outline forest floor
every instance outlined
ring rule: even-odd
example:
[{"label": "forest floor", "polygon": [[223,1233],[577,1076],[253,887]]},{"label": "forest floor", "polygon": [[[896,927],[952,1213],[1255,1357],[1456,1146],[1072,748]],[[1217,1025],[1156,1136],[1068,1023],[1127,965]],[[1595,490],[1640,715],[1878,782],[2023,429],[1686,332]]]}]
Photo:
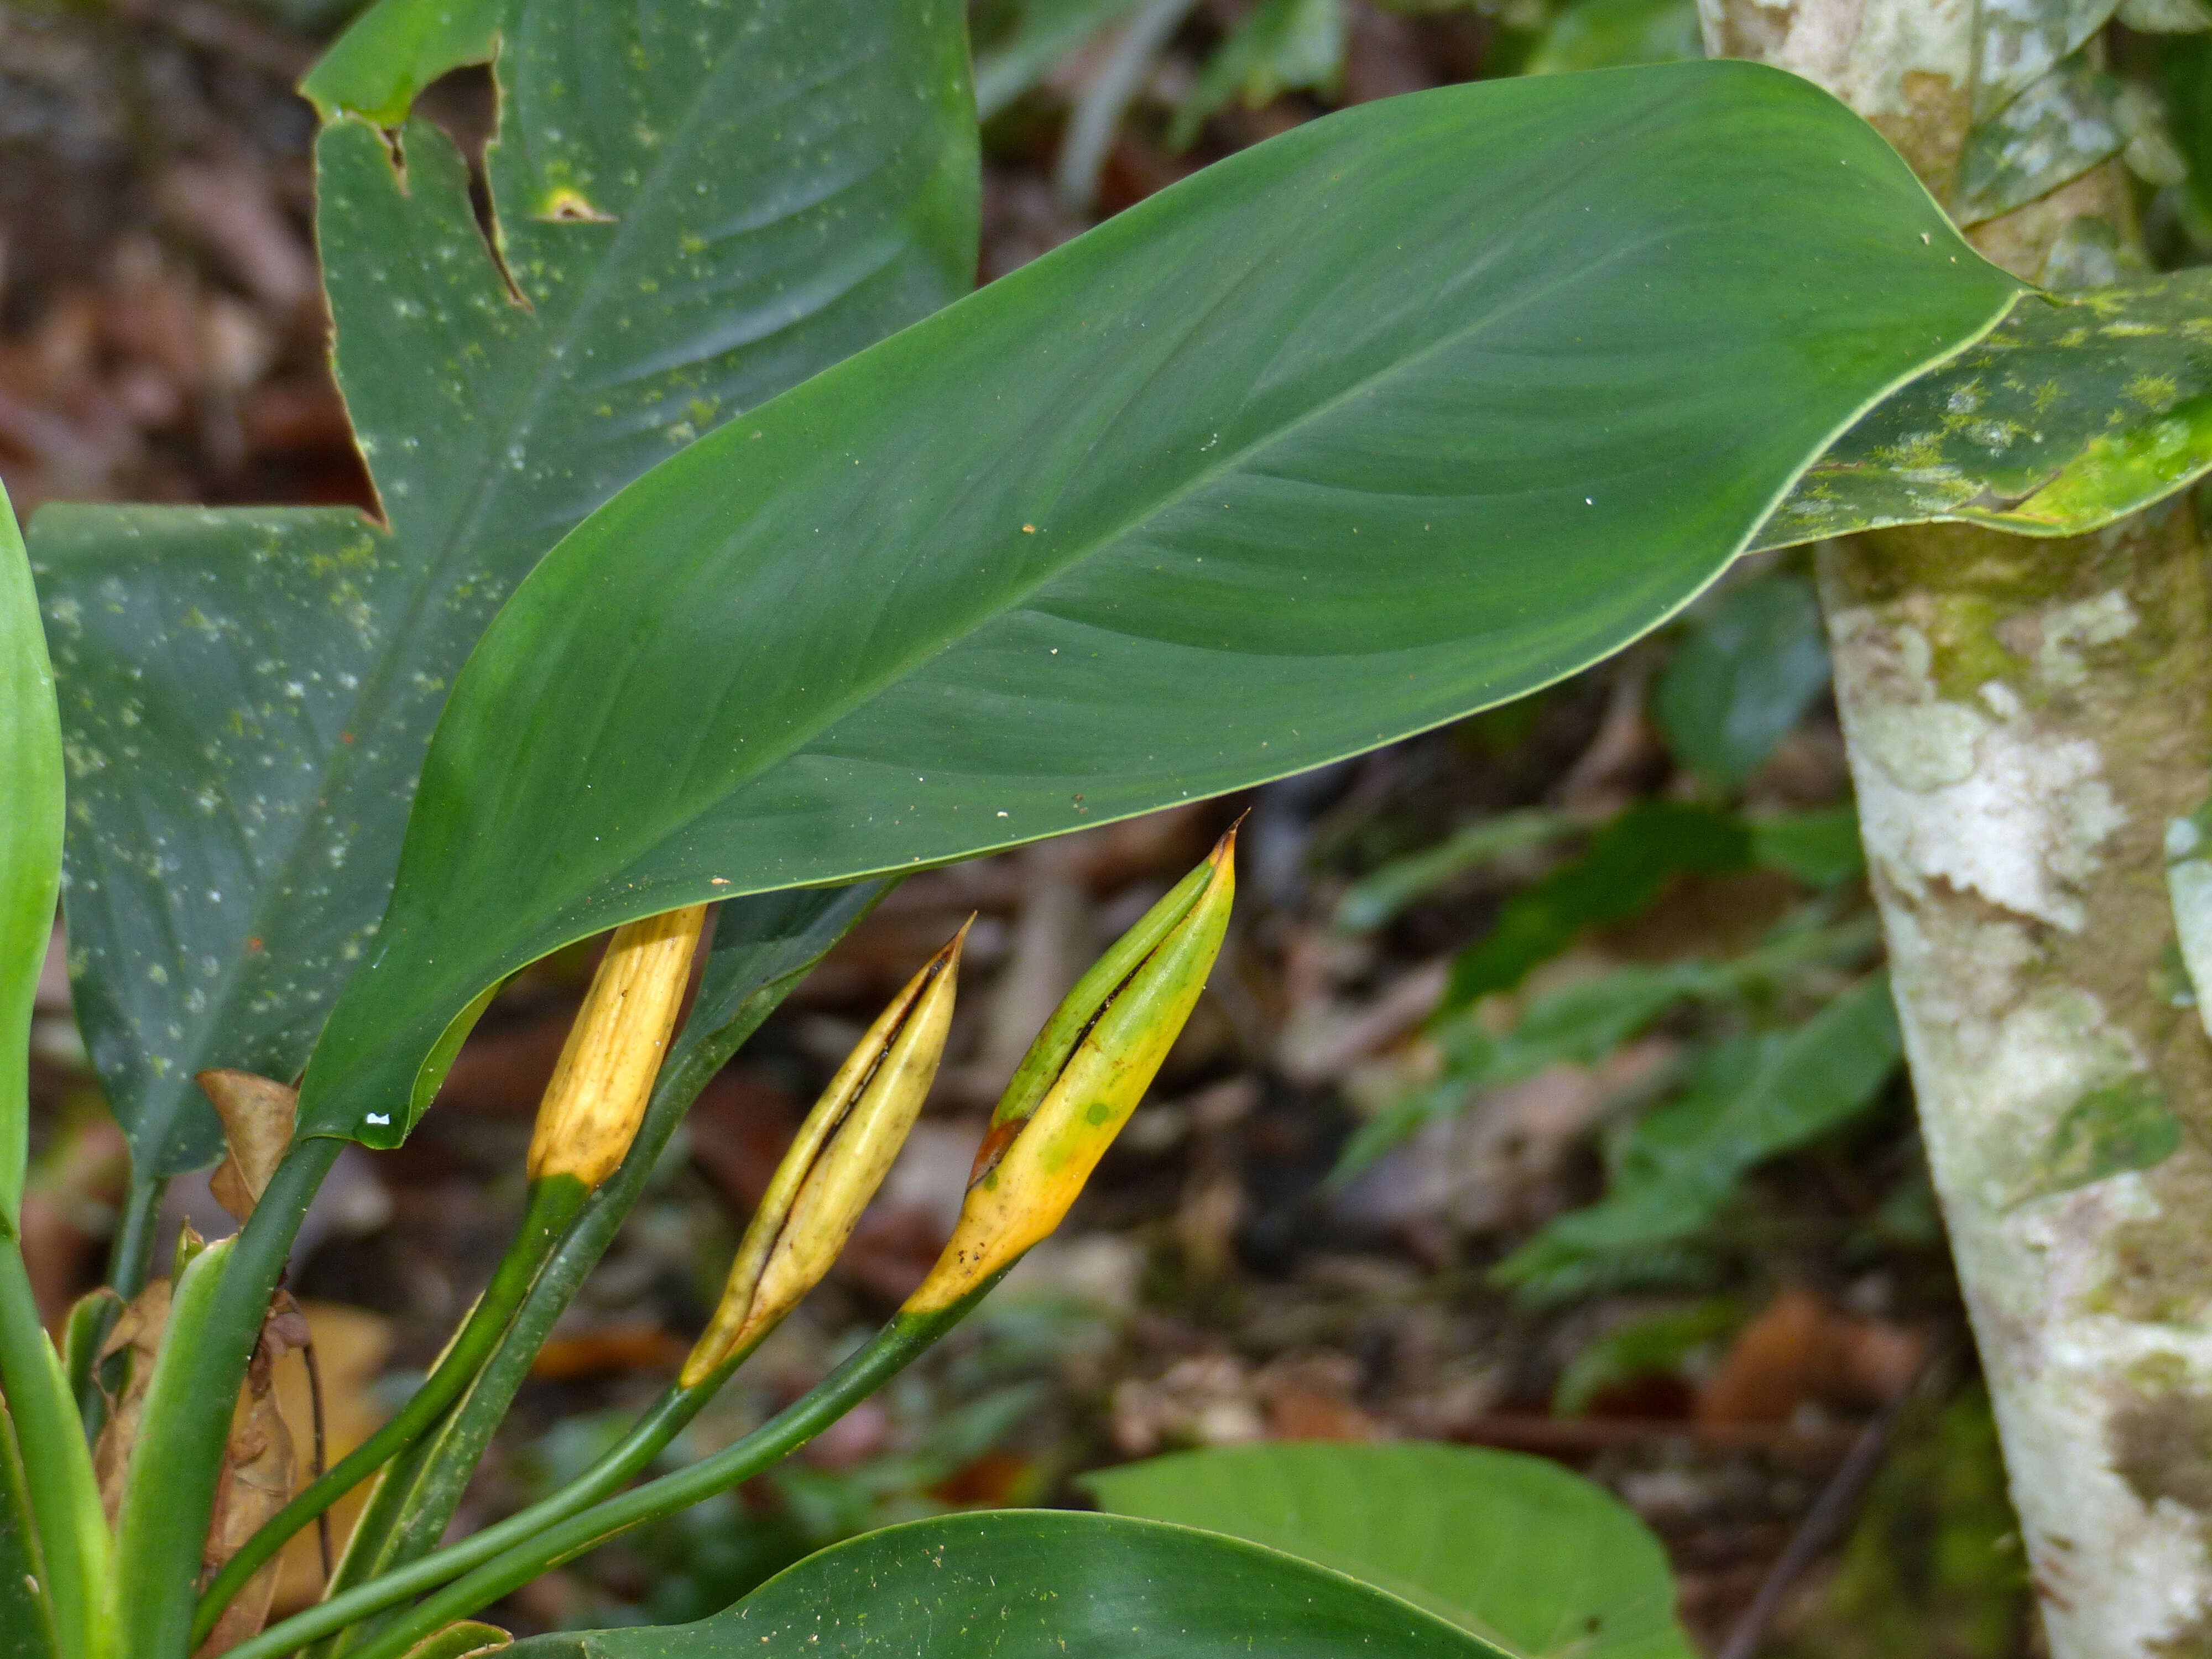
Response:
[{"label": "forest floor", "polygon": [[[1239,915],[1213,986],[1153,1091],[1066,1224],[955,1340],[775,1476],[539,1581],[496,1614],[519,1629],[702,1616],[823,1541],[949,1504],[1077,1502],[1076,1474],[1164,1449],[1261,1437],[1428,1437],[1554,1457],[1605,1483],[1660,1534],[1679,1572],[1685,1623],[1716,1654],[1790,1555],[1735,1655],[2008,1659],[2033,1652],[2029,1588],[1901,1072],[1797,1120],[1741,1079],[1879,967],[1850,859],[1698,852],[1700,836],[1848,824],[1849,785],[1800,570],[1785,560],[1753,570],[1666,635],[1525,702],[1268,788],[911,878],[800,988],[705,1093],[651,1192],[544,1356],[462,1518],[479,1525],[572,1470],[668,1377],[710,1309],[735,1237],[799,1115],[881,1002],[972,911],[978,912],[951,1051],[927,1116],[839,1268],[694,1431],[697,1445],[723,1442],[815,1382],[915,1284],[941,1243],[981,1123],[1030,1033],[1091,957],[1247,811]],[[313,55],[313,13],[190,0],[121,0],[100,9],[0,9],[0,471],[21,514],[56,499],[373,505],[329,372],[310,230],[312,113],[289,89]],[[339,1444],[402,1398],[475,1293],[514,1222],[529,1123],[591,963],[580,951],[538,965],[503,992],[406,1148],[348,1154],[310,1220],[292,1282],[313,1311]],[[1527,21],[1461,9],[1417,17],[1355,3],[1339,86],[1218,112],[1180,154],[1164,132],[1234,7],[1194,11],[1090,171],[1070,179],[1063,137],[1095,63],[1071,58],[988,126],[981,278],[987,282],[1218,155],[1342,103],[1481,75],[1526,45]],[[119,1187],[121,1145],[74,1036],[58,951],[40,999],[29,1245],[50,1310],[96,1280]],[[1814,927],[1832,942],[1816,962],[1545,1045],[1543,1020],[1640,970],[1732,963]],[[1455,974],[1510,915],[1534,915],[1553,942],[1459,1015],[1439,1012]],[[1693,713],[1736,697],[1783,708],[1761,750],[1716,760]],[[1665,1224],[1601,1237],[1556,1224],[1658,1182]],[[483,136],[487,82],[465,73],[428,94],[440,119]],[[200,1176],[170,1194],[171,1219],[227,1231]],[[288,1567],[287,1600],[313,1594],[313,1559]]]}]

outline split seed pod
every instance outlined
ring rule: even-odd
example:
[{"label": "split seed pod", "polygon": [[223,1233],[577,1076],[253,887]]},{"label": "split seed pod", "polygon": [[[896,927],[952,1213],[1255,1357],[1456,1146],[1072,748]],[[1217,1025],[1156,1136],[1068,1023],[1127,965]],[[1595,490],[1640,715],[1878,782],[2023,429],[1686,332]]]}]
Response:
[{"label": "split seed pod", "polygon": [[616,931],[570,1030],[542,1102],[528,1155],[527,1173],[532,1182],[566,1175],[592,1190],[620,1165],[639,1129],[678,1012],[707,910],[701,904],[627,923]]},{"label": "split seed pod", "polygon": [[945,1309],[1009,1265],[1057,1227],[1106,1151],[1143,1097],[1194,1008],[1221,946],[1234,894],[1234,828],[1203,863],[1165,896],[1088,971],[1042,1030],[1007,1087],[981,1149],[954,1235],[926,1281],[904,1304],[908,1314]]},{"label": "split seed pod", "polygon": [[828,1272],[886,1175],[919,1115],[941,1060],[954,1003],[958,965],[968,928],[960,933],[909,981],[852,1050],[800,1127],[747,1227],[715,1315],[684,1365],[679,1384],[694,1387],[791,1310]]}]

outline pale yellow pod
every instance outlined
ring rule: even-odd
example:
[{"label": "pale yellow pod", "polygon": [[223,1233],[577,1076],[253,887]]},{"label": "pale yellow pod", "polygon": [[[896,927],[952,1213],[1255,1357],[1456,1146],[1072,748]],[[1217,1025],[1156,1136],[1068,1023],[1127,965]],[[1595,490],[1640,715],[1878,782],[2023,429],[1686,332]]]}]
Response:
[{"label": "pale yellow pod", "polygon": [[679,1011],[708,907],[700,904],[627,923],[615,932],[568,1034],[540,1107],[528,1156],[527,1172],[532,1182],[566,1174],[593,1189],[621,1164],[641,1122]]},{"label": "pale yellow pod", "polygon": [[1188,910],[1112,994],[1030,1115],[995,1124],[984,1145],[954,1233],[928,1277],[903,1306],[909,1315],[938,1311],[974,1291],[1055,1229],[1142,1098],[1195,1006],[1222,945],[1234,896],[1233,829],[1210,857],[1211,876]]},{"label": "pale yellow pod", "polygon": [[829,1271],[885,1176],[920,1113],[941,1060],[954,1005],[959,959],[968,930],[966,927],[906,984],[852,1050],[800,1127],[757,1210],[739,1248],[715,1315],[684,1364],[680,1385],[693,1387],[791,1310]]}]

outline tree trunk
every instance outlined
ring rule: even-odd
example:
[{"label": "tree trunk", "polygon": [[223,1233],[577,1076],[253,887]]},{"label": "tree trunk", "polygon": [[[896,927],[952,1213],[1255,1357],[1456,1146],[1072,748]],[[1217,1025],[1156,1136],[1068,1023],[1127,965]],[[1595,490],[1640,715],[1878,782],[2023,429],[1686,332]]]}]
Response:
[{"label": "tree trunk", "polygon": [[[2203,802],[2212,782],[2212,624],[2195,514],[2184,497],[2105,532],[2067,541],[2036,541],[1954,525],[1881,532],[1818,550],[1838,701],[1929,1156],[1984,1365],[2053,1659],[2173,1659],[2212,1655],[2212,1052],[2197,1014],[2183,1004],[2163,873],[2164,826]],[[1883,131],[1942,200],[1970,124],[1971,0],[1700,0],[1709,51],[1767,61],[1821,82]],[[2081,213],[2128,223],[2126,185],[2115,161],[1969,234],[1988,257],[2033,281],[2058,231]]]}]

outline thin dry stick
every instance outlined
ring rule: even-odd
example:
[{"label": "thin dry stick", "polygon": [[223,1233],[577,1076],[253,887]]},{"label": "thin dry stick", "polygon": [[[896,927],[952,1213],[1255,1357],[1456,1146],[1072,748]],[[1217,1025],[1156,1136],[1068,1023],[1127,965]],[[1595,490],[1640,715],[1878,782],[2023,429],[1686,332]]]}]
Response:
[{"label": "thin dry stick", "polygon": [[[315,1346],[311,1335],[301,1349],[310,1389],[312,1434],[312,1480],[319,1480],[325,1472],[325,1399]],[[318,1537],[323,1579],[326,1587],[333,1573],[334,1550],[328,1510],[318,1514]]]},{"label": "thin dry stick", "polygon": [[1731,1632],[1718,1659],[1751,1659],[1791,1586],[1808,1567],[1832,1544],[1851,1516],[1862,1492],[1881,1465],[1899,1416],[1938,1369],[1936,1356],[1923,1365],[1912,1385],[1868,1422],[1767,1576],[1752,1602]]}]

